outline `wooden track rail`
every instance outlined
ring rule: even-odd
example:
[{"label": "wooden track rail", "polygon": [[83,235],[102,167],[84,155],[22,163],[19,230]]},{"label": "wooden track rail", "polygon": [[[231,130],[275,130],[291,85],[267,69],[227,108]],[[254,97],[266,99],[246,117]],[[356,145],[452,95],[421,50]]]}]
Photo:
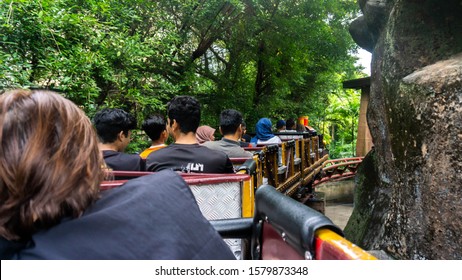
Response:
[{"label": "wooden track rail", "polygon": [[323,164],[322,170],[322,174],[321,178],[315,181],[313,185],[315,186],[329,181],[337,181],[347,179],[354,177],[360,164],[362,163],[363,157],[354,157],[352,158],[348,158],[328,160]]}]

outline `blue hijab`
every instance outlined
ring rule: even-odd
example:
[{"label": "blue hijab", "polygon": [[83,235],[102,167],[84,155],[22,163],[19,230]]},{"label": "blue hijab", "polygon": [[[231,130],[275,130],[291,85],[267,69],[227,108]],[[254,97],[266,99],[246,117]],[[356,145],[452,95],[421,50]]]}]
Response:
[{"label": "blue hijab", "polygon": [[256,127],[256,136],[251,139],[252,144],[253,143],[257,143],[258,140],[265,141],[269,140],[275,136],[272,132],[272,124],[269,118],[262,118],[257,122]]}]

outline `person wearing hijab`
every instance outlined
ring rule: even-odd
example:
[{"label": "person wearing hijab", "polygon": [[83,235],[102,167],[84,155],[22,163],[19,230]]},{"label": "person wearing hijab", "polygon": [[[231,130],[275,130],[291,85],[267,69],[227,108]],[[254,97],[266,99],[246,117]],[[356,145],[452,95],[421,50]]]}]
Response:
[{"label": "person wearing hijab", "polygon": [[204,125],[198,127],[196,133],[196,138],[198,143],[201,144],[208,141],[214,141],[215,139],[214,134],[216,129],[206,125]]},{"label": "person wearing hijab", "polygon": [[282,142],[280,138],[272,133],[272,124],[270,119],[266,118],[262,118],[257,122],[256,127],[256,134],[251,140],[252,143],[264,145],[275,144],[281,144]]}]

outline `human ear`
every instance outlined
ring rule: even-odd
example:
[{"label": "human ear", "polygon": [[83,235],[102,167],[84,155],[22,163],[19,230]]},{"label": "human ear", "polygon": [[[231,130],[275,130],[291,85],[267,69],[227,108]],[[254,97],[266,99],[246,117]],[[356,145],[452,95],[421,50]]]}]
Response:
[{"label": "human ear", "polygon": [[167,130],[166,128],[163,132],[162,130],[161,137],[162,142],[165,142],[167,139],[169,135],[168,131]]},{"label": "human ear", "polygon": [[244,131],[242,127],[242,124],[240,124],[237,130],[238,133],[241,137]]},{"label": "human ear", "polygon": [[179,129],[179,125],[177,121],[174,119],[173,120],[170,124],[170,125],[172,129],[172,131],[177,131],[175,130]]},{"label": "human ear", "polygon": [[123,131],[120,131],[117,136],[117,140],[122,141],[123,141],[124,137],[125,139],[126,137]]}]

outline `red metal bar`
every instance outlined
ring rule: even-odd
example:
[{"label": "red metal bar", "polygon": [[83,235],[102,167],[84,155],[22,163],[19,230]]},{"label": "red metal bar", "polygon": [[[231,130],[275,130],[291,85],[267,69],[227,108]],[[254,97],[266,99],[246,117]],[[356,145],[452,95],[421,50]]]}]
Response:
[{"label": "red metal bar", "polygon": [[[227,182],[239,182],[243,181],[250,180],[250,176],[246,174],[221,174],[199,173],[179,173],[188,184],[188,185],[211,184],[215,184]],[[100,185],[100,190],[105,190],[117,187],[122,185],[128,181],[126,180],[114,180],[112,181],[103,181]],[[130,174],[136,177],[135,175],[142,176],[153,174],[155,172],[135,172],[117,171],[117,176],[119,176],[119,172],[123,172],[124,176],[127,174]]]}]

